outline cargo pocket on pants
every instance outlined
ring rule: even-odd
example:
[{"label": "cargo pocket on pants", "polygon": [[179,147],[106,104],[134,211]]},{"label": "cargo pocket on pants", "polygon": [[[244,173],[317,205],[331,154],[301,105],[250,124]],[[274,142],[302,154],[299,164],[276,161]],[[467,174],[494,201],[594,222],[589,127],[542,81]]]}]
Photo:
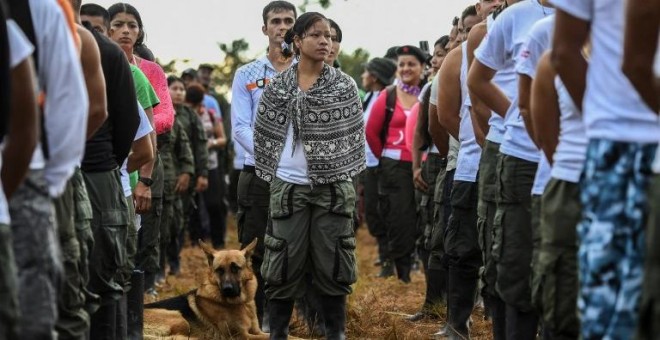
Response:
[{"label": "cargo pocket on pants", "polygon": [[334,280],[340,283],[349,285],[357,282],[356,254],[355,256],[356,240],[354,236],[344,236],[338,238],[335,251],[335,261],[333,273]]},{"label": "cargo pocket on pants", "polygon": [[263,263],[261,267],[261,273],[265,281],[270,285],[281,285],[287,282],[288,253],[288,249],[286,240],[277,238],[267,233],[264,238],[265,251]]}]

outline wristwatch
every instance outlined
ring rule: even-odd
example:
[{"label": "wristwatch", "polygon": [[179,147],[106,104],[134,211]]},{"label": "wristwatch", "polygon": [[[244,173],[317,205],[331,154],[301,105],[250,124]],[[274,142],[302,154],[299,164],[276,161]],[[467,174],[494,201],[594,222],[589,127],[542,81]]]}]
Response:
[{"label": "wristwatch", "polygon": [[145,186],[150,187],[152,186],[153,182],[154,181],[150,178],[144,177],[139,177],[138,181],[144,184]]}]

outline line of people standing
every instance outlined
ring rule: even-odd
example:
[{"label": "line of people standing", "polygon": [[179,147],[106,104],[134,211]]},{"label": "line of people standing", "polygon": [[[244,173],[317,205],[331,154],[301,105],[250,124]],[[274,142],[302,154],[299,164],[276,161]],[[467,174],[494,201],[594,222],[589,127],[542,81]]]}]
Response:
[{"label": "line of people standing", "polygon": [[3,97],[2,130],[4,135],[3,156],[13,161],[3,169],[2,222],[2,294],[0,339],[121,339],[142,337],[142,306],[144,297],[157,294],[155,288],[164,279],[166,267],[171,274],[178,274],[184,227],[191,223],[191,236],[198,238],[210,236],[216,248],[224,247],[226,214],[224,179],[217,159],[227,143],[219,106],[209,94],[211,67],[200,66],[198,81],[184,88],[184,81],[176,77],[167,78],[144,43],[145,31],[139,12],[130,4],[118,3],[106,9],[96,4],[81,5],[81,1],[28,0],[0,2],[6,24],[3,28],[3,89],[11,89],[11,99]]},{"label": "line of people standing", "polygon": [[[434,53],[443,56],[430,85],[420,88],[421,69],[430,57],[412,45],[397,48],[397,78],[392,86],[381,57],[367,63],[362,83],[367,91],[381,91],[375,104],[369,95],[365,103],[366,137],[368,144],[368,169],[363,179],[367,223],[378,244],[382,278],[396,274],[401,281],[409,282],[409,253],[416,249],[425,265],[426,297],[421,310],[407,320],[438,319],[441,309],[447,308],[447,323],[434,335],[460,339],[470,337],[470,313],[482,299],[487,315],[493,322],[492,334],[495,339],[568,339],[633,338],[656,338],[658,314],[651,302],[656,295],[657,243],[654,237],[657,226],[657,187],[650,185],[659,137],[657,69],[658,6],[634,1],[613,0],[603,2],[550,0],[488,1],[466,8],[448,36],[438,40]],[[420,57],[417,62],[405,56],[405,49]],[[388,97],[397,94],[396,104],[388,103]],[[400,94],[421,94],[417,100]],[[413,184],[419,195],[415,207]],[[396,181],[391,180],[394,173],[401,173]]]}]

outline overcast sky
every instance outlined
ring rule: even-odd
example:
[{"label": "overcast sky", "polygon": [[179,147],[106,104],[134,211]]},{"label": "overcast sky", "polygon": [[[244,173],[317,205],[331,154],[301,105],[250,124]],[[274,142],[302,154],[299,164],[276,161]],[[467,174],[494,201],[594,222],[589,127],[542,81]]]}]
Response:
[{"label": "overcast sky", "polygon": [[[267,39],[261,32],[262,21],[261,14],[263,7],[271,0],[129,0],[128,2],[137,8],[143,18],[146,34],[146,43],[163,63],[173,59],[191,59],[193,65],[205,62],[217,63],[224,57],[216,43],[220,42],[227,43],[244,37],[251,47],[246,57],[257,57],[264,53],[267,46]],[[459,15],[467,5],[476,3],[476,0],[332,0],[332,5],[325,10],[316,5],[309,5],[306,11],[319,11],[339,24],[343,32],[342,50],[349,52],[361,47],[370,52],[371,56],[382,56],[390,46],[408,44],[418,45],[420,40],[428,40],[431,47],[434,41],[449,32],[452,18]],[[96,3],[107,8],[117,1],[111,0],[95,0]],[[292,0],[293,5],[300,5],[303,0]],[[83,4],[95,1],[83,0]]]}]

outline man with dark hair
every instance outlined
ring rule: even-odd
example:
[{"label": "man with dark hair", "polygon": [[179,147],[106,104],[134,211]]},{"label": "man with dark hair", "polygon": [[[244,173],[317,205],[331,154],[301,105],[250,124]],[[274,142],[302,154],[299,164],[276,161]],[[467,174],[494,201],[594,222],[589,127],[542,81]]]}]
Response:
[{"label": "man with dark hair", "polygon": [[110,27],[110,19],[108,11],[103,7],[96,4],[91,3],[80,6],[80,17],[82,22],[89,22],[95,30],[103,35],[107,35]]},{"label": "man with dark hair", "polygon": [[[65,280],[59,293],[58,302],[58,316],[56,329],[60,338],[69,339],[82,339],[89,330],[90,316],[84,306],[99,297],[91,293],[86,288],[89,279],[88,270],[88,256],[93,240],[89,223],[77,207],[76,201],[88,197],[78,165],[73,175],[67,183],[63,194],[54,200],[56,221],[58,226],[59,239],[62,250]],[[80,59],[89,101],[87,128],[87,137],[91,137],[107,118],[107,109],[104,77],[102,71],[99,49],[93,36],[88,30],[81,25],[79,13],[82,0],[70,0],[76,23],[76,31],[80,38]],[[89,205],[89,200],[85,199],[84,204]]]},{"label": "man with dark hair", "polygon": [[119,168],[129,154],[140,120],[136,95],[131,70],[124,53],[117,45],[104,35],[96,31],[89,22],[85,22],[85,27],[92,32],[99,47],[103,72],[106,82],[106,92],[108,107],[108,118],[98,131],[87,141],[82,167],[83,176],[90,200],[93,215],[91,223],[95,242],[90,258],[89,269],[90,273],[89,290],[101,296],[100,308],[91,316],[91,339],[99,339],[114,338],[116,331],[116,312],[118,301],[124,294],[122,285],[118,282],[119,272],[125,265],[128,222],[128,208],[121,185]]},{"label": "man with dark hair", "polygon": [[[263,20],[262,33],[267,36],[269,41],[268,54],[238,69],[236,73],[232,87],[233,100],[231,110],[232,138],[244,148],[246,154],[244,168],[240,175],[237,189],[238,201],[238,239],[243,247],[256,238],[260,240],[252,258],[253,268],[260,268],[263,260],[265,231],[268,220],[268,210],[270,193],[269,184],[255,175],[255,168],[253,130],[258,104],[264,88],[277,74],[285,70],[293,63],[293,59],[284,57],[282,53],[282,46],[285,34],[294,24],[297,14],[295,6],[286,1],[273,1],[266,6],[263,11]],[[259,285],[255,299],[259,321],[269,319],[263,317],[265,303],[264,282],[259,270],[255,270]],[[268,330],[268,325],[262,325],[263,330]]]}]

